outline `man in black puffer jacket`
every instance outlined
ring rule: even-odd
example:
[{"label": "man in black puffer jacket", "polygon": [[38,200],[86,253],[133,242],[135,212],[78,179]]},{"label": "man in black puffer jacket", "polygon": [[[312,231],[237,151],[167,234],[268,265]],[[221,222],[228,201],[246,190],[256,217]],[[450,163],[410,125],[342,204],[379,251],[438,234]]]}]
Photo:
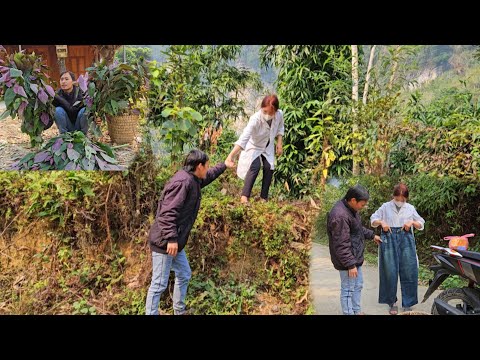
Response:
[{"label": "man in black puffer jacket", "polygon": [[379,236],[374,234],[373,230],[369,230],[363,226],[358,212],[365,207],[369,199],[368,191],[363,187],[358,185],[349,189],[345,197],[336,203],[328,215],[327,222],[327,229],[329,240],[329,247],[331,256],[331,260],[335,268],[340,271],[341,285],[341,293],[340,297],[343,314],[348,315],[361,314],[361,307],[360,303],[363,284],[362,266],[364,261],[364,257],[365,239],[373,239],[378,245],[381,241]]},{"label": "man in black puffer jacket", "polygon": [[146,315],[158,315],[158,307],[161,295],[167,287],[171,268],[175,273],[175,283],[173,295],[173,306],[175,315],[182,315],[186,314],[185,298],[191,274],[190,267],[184,249],[190,232],[195,221],[200,207],[201,197],[201,188],[211,183],[227,169],[225,163],[220,163],[209,169],[209,158],[205,153],[199,150],[191,150],[185,160],[183,169],[178,171],[166,184],[161,195],[157,210],[156,217],[149,234],[149,244],[152,251],[152,280],[147,294],[146,305]]},{"label": "man in black puffer jacket", "polygon": [[55,121],[59,129],[60,134],[67,133],[65,132],[82,131],[86,136],[88,129],[88,123],[87,118],[85,115],[85,106],[83,102],[83,94],[79,87],[73,83],[76,75],[70,71],[66,71],[61,73],[60,84],[61,89],[57,91],[52,104],[56,107],[55,116]]}]

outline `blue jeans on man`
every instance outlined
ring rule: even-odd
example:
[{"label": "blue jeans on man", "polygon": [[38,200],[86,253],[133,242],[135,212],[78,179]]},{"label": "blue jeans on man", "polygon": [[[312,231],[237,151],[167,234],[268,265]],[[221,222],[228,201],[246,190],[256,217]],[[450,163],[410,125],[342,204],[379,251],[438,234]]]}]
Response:
[{"label": "blue jeans on man", "polygon": [[357,277],[348,277],[348,270],[339,270],[340,274],[341,282],[341,290],[340,299],[341,303],[342,311],[344,315],[357,315],[361,313],[361,291],[363,287],[363,279],[362,266],[357,266],[357,270],[358,274]]},{"label": "blue jeans on man", "polygon": [[86,135],[88,131],[88,123],[87,118],[85,114],[85,108],[80,109],[77,115],[75,123],[70,120],[66,111],[61,107],[56,107],[55,114],[55,123],[56,123],[60,133],[61,134],[68,132],[81,131]]},{"label": "blue jeans on man", "polygon": [[168,286],[169,276],[172,268],[175,273],[175,282],[173,296],[173,306],[175,315],[184,315],[186,308],[185,299],[190,278],[191,278],[191,271],[184,248],[174,257],[167,254],[152,252],[152,266],[153,264],[152,280],[147,294],[146,305],[146,315],[159,315],[158,308],[161,295]]}]

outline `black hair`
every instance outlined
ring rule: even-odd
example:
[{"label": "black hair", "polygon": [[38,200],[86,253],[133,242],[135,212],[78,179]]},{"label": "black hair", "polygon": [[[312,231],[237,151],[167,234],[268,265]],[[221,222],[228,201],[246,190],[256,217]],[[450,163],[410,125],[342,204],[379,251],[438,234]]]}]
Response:
[{"label": "black hair", "polygon": [[197,149],[192,149],[189,153],[185,159],[183,169],[189,173],[193,173],[196,169],[199,164],[201,164],[205,165],[206,163],[209,159],[208,155],[206,154],[202,151]]},{"label": "black hair", "polygon": [[76,79],[75,74],[71,71],[67,71],[69,70],[61,72],[60,77],[61,78],[64,74],[69,73],[71,77],[72,81],[76,81]]},{"label": "black hair", "polygon": [[353,198],[355,198],[357,202],[360,201],[368,201],[369,199],[369,195],[368,190],[364,187],[360,185],[356,185],[353,187],[349,188],[345,196],[345,201],[349,201]]}]

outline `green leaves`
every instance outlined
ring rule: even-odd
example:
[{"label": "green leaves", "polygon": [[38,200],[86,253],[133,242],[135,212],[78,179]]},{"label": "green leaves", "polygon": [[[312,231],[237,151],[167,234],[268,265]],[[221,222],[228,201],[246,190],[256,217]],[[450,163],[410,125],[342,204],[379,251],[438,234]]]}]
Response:
[{"label": "green leaves", "polygon": [[125,113],[138,107],[137,103],[145,98],[148,79],[147,65],[143,59],[137,59],[133,64],[107,64],[105,60],[95,64],[91,67],[87,68],[89,74],[88,93],[88,97],[85,102],[87,106],[89,119],[93,121],[95,117],[105,118],[106,115],[114,116]]},{"label": "green leaves", "polygon": [[114,157],[114,154],[112,149],[106,144],[105,144],[98,142],[99,143],[95,143],[92,147],[96,150],[101,153],[102,151],[109,155],[110,157]]},{"label": "green leaves", "polygon": [[[30,54],[20,52],[9,55],[5,62],[9,77],[9,86],[8,88],[5,81],[0,82],[0,90],[4,90],[4,98],[7,112],[3,113],[1,118],[5,118],[7,115],[14,117],[20,116],[22,120],[21,131],[29,135],[32,147],[39,146],[42,142],[41,133],[45,130],[45,125],[41,119],[47,120],[53,118],[55,109],[52,104],[53,97],[49,85],[50,81],[45,72],[49,69],[42,64],[42,58],[34,53]],[[38,97],[42,100],[38,102]]]},{"label": "green leaves", "polygon": [[12,165],[12,170],[123,170],[122,166],[117,165],[118,163],[114,156],[112,149],[106,144],[91,142],[81,131],[72,133],[66,133],[53,138],[37,153],[29,153],[17,163]]},{"label": "green leaves", "polygon": [[91,146],[90,145],[86,145],[85,148],[85,155],[86,159],[91,159],[92,155],[96,154],[96,150]]},{"label": "green leaves", "polygon": [[117,103],[118,102],[113,99],[111,101],[111,106],[113,114],[116,115],[118,112],[119,107]]},{"label": "green leaves", "polygon": [[[204,141],[204,135],[207,131],[218,131],[220,124],[225,128],[232,120],[245,116],[245,102],[238,94],[247,89],[260,90],[261,86],[260,78],[258,74],[242,67],[233,65],[238,59],[242,47],[237,45],[206,46],[198,45],[172,45],[165,51],[166,59],[162,66],[155,63],[150,64],[150,70],[153,79],[148,96],[149,112],[148,122],[163,129],[171,128],[170,124],[164,127],[165,122],[176,116],[186,119],[195,124],[196,130],[186,122],[179,124],[178,128],[184,132],[185,140],[194,146],[198,146],[204,150],[215,147],[215,141]],[[185,114],[180,112],[176,115],[172,115],[172,107],[184,108]],[[191,112],[194,108],[198,112]],[[165,136],[171,137],[172,133]]]},{"label": "green leaves", "polygon": [[69,149],[71,148],[67,149],[67,155],[70,160],[74,161],[78,159],[79,159],[80,155],[78,152],[73,149]]},{"label": "green leaves", "polygon": [[8,88],[5,92],[4,99],[7,109],[12,105],[14,100],[16,96],[15,91],[14,93],[13,88]]},{"label": "green leaves", "polygon": [[161,124],[160,133],[164,139],[169,140],[170,146],[170,150],[172,153],[172,159],[183,152],[183,148],[184,144],[190,144],[196,135],[198,130],[198,124],[202,119],[201,114],[189,107],[180,108],[176,106],[165,108],[162,112],[163,117],[168,118]]},{"label": "green leaves", "polygon": [[13,78],[17,78],[21,76],[22,76],[23,72],[20,70],[13,68],[11,68],[10,71],[10,76]]},{"label": "green leaves", "polygon": [[456,87],[446,89],[428,102],[419,91],[412,93],[404,113],[405,119],[400,128],[390,156],[392,171],[398,174],[406,174],[416,172],[434,172],[443,176],[453,176],[471,181],[478,181],[479,177],[480,132],[479,103],[470,90]]},{"label": "green leaves", "polygon": [[190,114],[194,121],[199,122],[202,120],[202,117],[200,113],[195,111],[192,111]]},{"label": "green leaves", "polygon": [[[349,45],[267,45],[260,48],[261,63],[266,66],[276,66],[278,70],[277,87],[285,122],[284,154],[276,167],[275,181],[281,185],[287,184],[291,196],[301,196],[315,188],[315,179],[313,175],[317,172],[321,174],[329,167],[336,173],[339,158],[343,155],[351,155],[347,144],[338,141],[348,137],[351,132],[351,120],[344,110],[350,106],[351,86],[351,76],[349,69],[351,58]],[[336,161],[332,162],[329,157],[321,159],[322,153],[328,154],[331,150]],[[348,165],[339,168],[344,175],[349,169]],[[332,150],[324,148],[332,146]]]},{"label": "green leaves", "polygon": [[94,97],[95,93],[95,91],[96,87],[94,82],[89,82],[88,87],[88,94],[90,97]]},{"label": "green leaves", "polygon": [[101,157],[106,161],[113,164],[116,164],[117,162],[114,158],[110,157],[104,153],[102,152],[100,152]]},{"label": "green leaves", "polygon": [[161,116],[165,117],[165,118],[169,117],[174,110],[173,108],[167,108],[161,112]]},{"label": "green leaves", "polygon": [[0,121],[5,119],[6,118],[10,116],[10,112],[9,110],[5,110],[0,116]]}]

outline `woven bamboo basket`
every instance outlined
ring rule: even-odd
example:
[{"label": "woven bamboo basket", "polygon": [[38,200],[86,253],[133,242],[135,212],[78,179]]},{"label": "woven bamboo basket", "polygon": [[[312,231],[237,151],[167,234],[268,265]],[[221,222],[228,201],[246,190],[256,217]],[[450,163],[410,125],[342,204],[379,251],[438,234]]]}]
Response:
[{"label": "woven bamboo basket", "polygon": [[121,115],[113,117],[108,117],[107,122],[108,129],[111,140],[115,143],[120,145],[123,144],[132,143],[134,140],[138,132],[139,120],[139,115],[131,114]]}]

